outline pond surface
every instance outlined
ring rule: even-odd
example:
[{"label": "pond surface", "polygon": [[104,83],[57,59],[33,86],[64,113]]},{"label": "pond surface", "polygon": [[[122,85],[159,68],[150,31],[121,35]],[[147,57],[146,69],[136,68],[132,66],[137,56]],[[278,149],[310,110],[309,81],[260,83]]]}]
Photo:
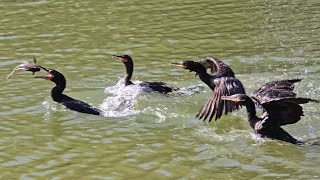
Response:
[{"label": "pond surface", "polygon": [[[318,0],[300,1],[296,0],[288,1],[201,0],[151,1],[135,0],[103,1],[91,0],[77,1],[73,0],[65,1],[4,1],[0,5],[0,78],[0,102],[2,103],[0,113],[0,179],[7,179],[200,179],[320,179],[320,145],[297,146],[282,142],[257,139],[247,121],[245,109],[224,117],[219,121],[208,123],[197,120],[195,116],[211,92],[193,73],[170,66],[171,63],[187,59],[197,60],[209,55],[219,58],[231,66],[249,93],[269,81],[292,78],[303,78],[303,81],[297,84],[295,92],[300,96],[320,99],[320,40],[320,5]],[[52,101],[50,93],[54,83],[35,78],[28,72],[16,72],[7,82],[5,78],[12,69],[23,61],[31,61],[35,56],[44,67],[55,69],[63,73],[67,80],[67,88],[64,93],[87,102],[104,110],[105,118],[73,112]],[[182,87],[185,91],[168,95],[142,92],[133,87],[122,88],[121,79],[124,73],[124,66],[110,57],[114,54],[120,55],[125,53],[130,54],[135,62],[134,80],[155,81],[163,81],[178,87]],[[301,140],[315,139],[315,144],[319,144],[320,128],[320,104],[309,103],[303,106],[305,115],[299,123],[283,127],[295,137]],[[190,88],[196,88],[203,85],[204,90],[199,93],[190,93]],[[36,75],[46,74],[41,72]]]}]

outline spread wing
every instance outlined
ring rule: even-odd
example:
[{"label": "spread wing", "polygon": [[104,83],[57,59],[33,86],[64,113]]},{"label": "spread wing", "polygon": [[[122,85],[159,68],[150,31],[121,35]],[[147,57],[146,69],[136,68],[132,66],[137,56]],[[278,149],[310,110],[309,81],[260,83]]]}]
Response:
[{"label": "spread wing", "polygon": [[213,74],[214,74],[219,77],[235,77],[233,70],[226,64],[220,60],[216,58],[212,57],[205,57],[204,60],[200,61],[200,62],[206,69],[210,69],[212,75]]},{"label": "spread wing", "polygon": [[251,94],[251,98],[252,98],[260,105],[267,102],[274,100],[283,98],[296,97],[296,94],[293,92],[294,88],[294,83],[299,82],[302,80],[300,79],[293,79],[291,80],[286,80],[274,81],[267,83]]},{"label": "spread wing", "polygon": [[294,83],[302,81],[300,79],[293,79],[289,80],[285,80],[275,81],[267,83],[253,93],[252,92],[251,97],[263,108],[266,113],[263,118],[264,118],[265,122],[262,126],[267,126],[270,124],[280,126],[288,124],[292,124],[298,122],[303,114],[303,110],[300,104],[304,104],[312,101],[317,102],[319,101],[308,98],[298,97],[297,98],[296,93],[293,92],[294,88]]},{"label": "spread wing", "polygon": [[303,115],[303,109],[300,105],[300,104],[304,104],[310,102],[318,102],[317,100],[309,99],[311,98],[293,97],[287,97],[285,98],[278,98],[261,104],[267,113],[267,118],[266,116],[264,126],[266,126],[269,124],[280,126],[288,124],[293,124],[299,121]]},{"label": "spread wing", "polygon": [[223,77],[219,78],[216,78],[214,81],[215,88],[214,86],[212,94],[206,102],[202,107],[197,117],[204,120],[204,122],[207,118],[210,122],[213,118],[215,115],[215,120],[219,120],[222,115],[224,110],[225,115],[235,110],[239,109],[239,104],[231,101],[225,101],[221,100],[221,96],[229,96],[235,94],[245,94],[245,90],[241,82],[237,79],[233,77]]}]

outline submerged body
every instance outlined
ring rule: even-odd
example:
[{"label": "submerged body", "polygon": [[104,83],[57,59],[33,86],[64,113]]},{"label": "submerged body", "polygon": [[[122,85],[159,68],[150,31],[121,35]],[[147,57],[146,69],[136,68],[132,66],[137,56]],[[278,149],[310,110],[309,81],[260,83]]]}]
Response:
[{"label": "submerged body", "polygon": [[229,96],[235,94],[245,94],[245,90],[241,82],[235,77],[233,72],[230,67],[223,63],[224,62],[219,61],[219,65],[215,66],[216,67],[211,70],[216,73],[212,75],[208,74],[206,68],[209,68],[209,66],[205,66],[203,62],[208,61],[208,65],[212,67],[210,63],[215,59],[207,59],[210,57],[208,57],[202,62],[197,62],[189,60],[178,63],[173,63],[178,67],[190,70],[190,72],[193,71],[199,76],[200,80],[204,82],[212,91],[211,95],[206,102],[202,107],[197,116],[205,121],[207,118],[210,122],[215,116],[215,120],[220,119],[223,113],[227,114],[235,110],[239,109],[240,105],[231,101],[227,102],[221,100],[221,96]]},{"label": "submerged body", "polygon": [[[288,124],[293,124],[299,121],[303,115],[303,110],[300,104],[311,102],[319,102],[309,98],[297,97],[293,91],[294,87],[294,83],[299,82],[301,79],[295,79],[291,80],[274,81],[266,84],[253,93],[251,97],[244,94],[237,94],[230,96],[226,96],[222,97],[222,99],[235,102],[246,106],[249,124],[256,131],[254,132],[264,138],[269,138],[287,142],[294,144],[298,144],[303,143],[296,139],[283,129],[280,126]],[[258,117],[256,115],[255,102],[263,108],[264,112],[262,116]]]},{"label": "submerged body", "polygon": [[48,70],[44,68],[48,73],[49,74],[47,76],[41,77],[37,76],[36,78],[44,78],[44,79],[53,81],[56,85],[52,90],[51,92],[51,96],[54,101],[59,103],[63,105],[69,109],[72,110],[83,113],[91,114],[96,115],[101,115],[102,111],[82,101],[74,99],[64,94],[62,94],[66,86],[66,81],[64,77],[61,73],[57,71],[52,69]]},{"label": "submerged body", "polygon": [[[147,82],[143,81],[142,83],[136,84],[142,87],[149,88],[153,90],[154,91],[162,93],[168,93],[170,92],[179,90],[179,88],[172,86],[163,82]],[[133,72],[134,66],[132,58],[128,55],[123,55],[125,56],[113,56],[113,58],[115,58],[124,63],[126,70],[126,74],[124,78],[125,83],[125,87],[126,86],[134,84],[131,80]]]}]

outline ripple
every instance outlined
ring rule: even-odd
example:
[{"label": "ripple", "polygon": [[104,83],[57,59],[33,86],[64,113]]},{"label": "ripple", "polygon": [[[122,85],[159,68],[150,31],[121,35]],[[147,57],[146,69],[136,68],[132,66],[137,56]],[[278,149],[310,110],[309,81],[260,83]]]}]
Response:
[{"label": "ripple", "polygon": [[16,166],[26,164],[32,161],[33,159],[32,157],[24,156],[19,156],[15,157],[16,159],[17,160],[2,163],[2,166]]},{"label": "ripple", "polygon": [[[209,55],[215,56],[227,62],[234,70],[245,86],[248,92],[252,92],[267,81],[289,78],[303,78],[294,91],[300,96],[320,99],[318,75],[320,71],[319,56],[319,7],[316,1],[301,3],[297,1],[207,1],[98,1],[52,1],[40,0],[31,2],[3,1],[0,5],[2,12],[0,27],[0,76],[5,78],[10,71],[23,60],[30,60],[36,56],[44,66],[56,69],[64,73],[68,80],[68,87],[64,92],[80,99],[87,99],[103,108],[105,113],[105,117],[95,117],[70,111],[51,100],[50,91],[54,84],[47,81],[36,81],[30,73],[19,72],[7,81],[0,81],[1,121],[0,120],[1,179],[73,179],[79,177],[87,179],[126,179],[130,178],[161,179],[236,179],[240,177],[248,179],[280,178],[293,179],[319,179],[319,145],[318,141],[320,125],[319,104],[307,104],[303,106],[305,115],[299,123],[284,127],[299,139],[306,140],[311,144],[296,146],[276,141],[256,138],[246,119],[246,110],[237,111],[230,116],[225,116],[219,121],[208,124],[199,121],[195,116],[211,92],[194,74],[171,68],[168,64],[184,59],[197,59]],[[136,86],[124,87],[122,81],[114,78],[123,75],[123,66],[110,60],[111,55],[128,53],[134,57],[136,64],[134,77],[148,81],[159,80],[181,87],[180,91],[166,95],[148,92]]]}]

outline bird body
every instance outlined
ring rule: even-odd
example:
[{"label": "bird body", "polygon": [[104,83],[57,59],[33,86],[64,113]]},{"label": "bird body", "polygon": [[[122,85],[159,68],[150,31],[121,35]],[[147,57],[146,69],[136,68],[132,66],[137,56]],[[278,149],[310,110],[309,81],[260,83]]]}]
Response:
[{"label": "bird body", "polygon": [[42,67],[40,67],[44,69],[48,72],[48,76],[36,76],[36,78],[42,78],[44,79],[53,81],[56,85],[51,91],[51,96],[54,101],[58,103],[63,105],[69,109],[72,110],[83,113],[91,114],[96,115],[101,115],[102,111],[82,101],[74,99],[64,94],[63,93],[64,90],[66,86],[66,81],[64,76],[59,72],[55,70],[51,69],[48,70]]},{"label": "bird body", "polygon": [[[152,89],[154,91],[166,94],[170,92],[179,90],[179,88],[172,86],[163,82],[149,82],[143,81],[137,84],[139,86]],[[125,87],[126,86],[135,84],[131,81],[131,80],[133,73],[134,68],[134,64],[132,58],[128,55],[125,55],[121,56],[114,56],[112,57],[124,63],[126,70],[126,74],[124,78]]]},{"label": "bird body", "polygon": [[[221,61],[217,62],[213,61],[213,59],[206,59],[201,62],[197,62],[189,60],[178,63],[173,63],[178,67],[190,70],[190,72],[194,71],[199,76],[200,80],[204,82],[212,91],[211,96],[207,100],[197,115],[198,118],[204,120],[208,119],[209,123],[213,118],[216,120],[220,119],[223,113],[227,114],[237,109],[239,109],[240,105],[236,103],[232,102],[228,102],[221,100],[221,96],[229,96],[234,94],[238,94],[240,93],[245,94],[245,90],[242,84],[238,79],[234,77],[234,74],[230,67],[229,67]],[[208,74],[206,68],[210,68],[208,67],[212,67],[212,71],[216,73],[212,75]],[[212,63],[219,64],[214,66],[213,67]],[[204,62],[206,62],[204,66]]]},{"label": "bird body", "polygon": [[[250,97],[244,94],[237,94],[230,96],[223,96],[222,98],[223,100],[232,101],[240,104],[246,106],[249,124],[256,131],[254,132],[258,134],[262,137],[280,140],[295,144],[302,143],[290,135],[290,134],[280,127],[284,125],[297,123],[303,115],[303,110],[300,104],[304,104],[310,102],[319,102],[309,98],[297,97],[293,91],[294,87],[294,83],[301,81],[301,79],[294,79],[291,80],[274,81],[266,84],[254,92]],[[256,109],[255,104],[260,105],[263,109],[264,113],[259,117],[256,116]]]},{"label": "bird body", "polygon": [[52,97],[54,101],[59,103],[63,105],[69,109],[72,110],[83,113],[91,114],[96,115],[101,115],[101,110],[98,109],[90,105],[89,104],[79,100],[74,99],[66,95],[62,94],[58,97],[55,96],[57,95],[52,96]]}]

